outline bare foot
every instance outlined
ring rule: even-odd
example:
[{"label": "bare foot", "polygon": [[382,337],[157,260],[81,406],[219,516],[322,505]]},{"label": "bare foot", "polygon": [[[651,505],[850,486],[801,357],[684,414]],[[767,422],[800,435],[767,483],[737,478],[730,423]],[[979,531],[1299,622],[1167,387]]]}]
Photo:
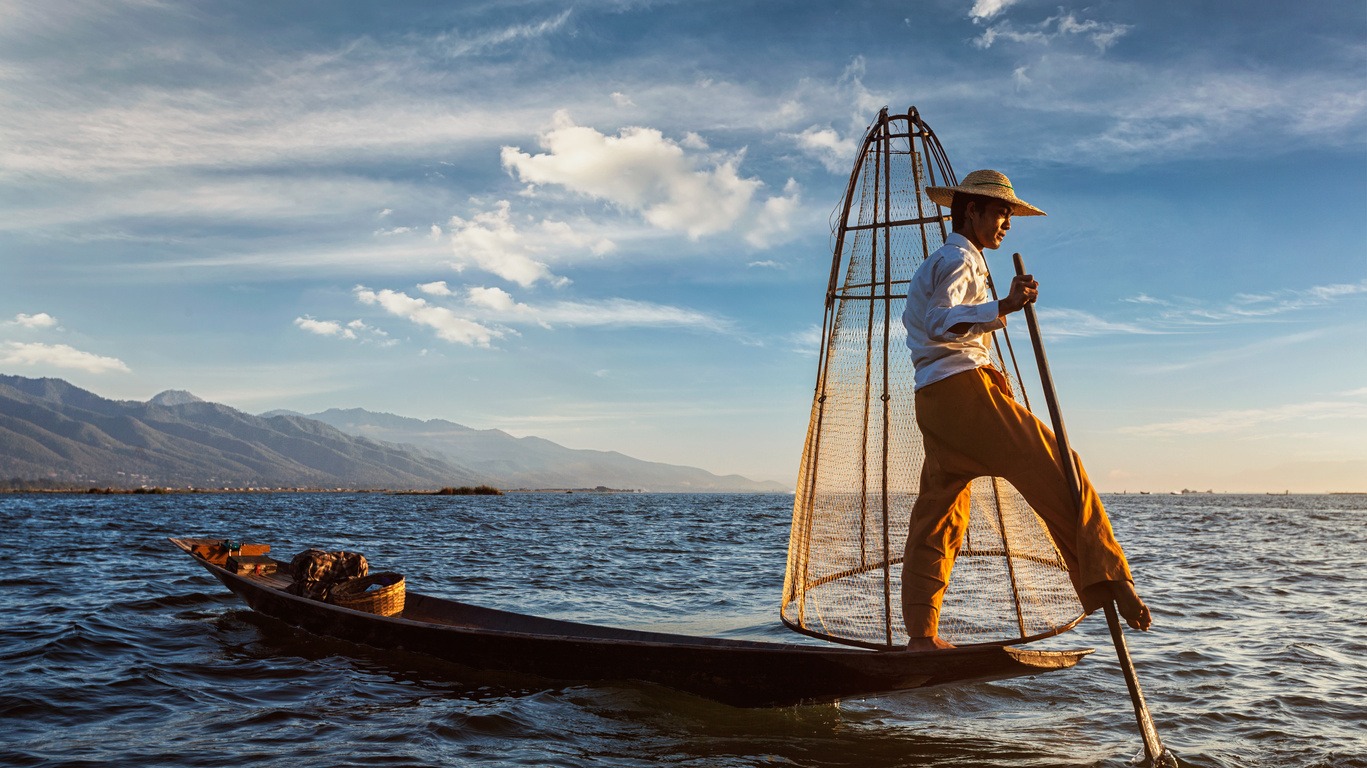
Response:
[{"label": "bare foot", "polygon": [[1126,581],[1112,581],[1111,587],[1119,612],[1131,627],[1146,632],[1152,624],[1152,618],[1149,610],[1137,593],[1132,582]]},{"label": "bare foot", "polygon": [[927,651],[953,649],[955,646],[941,639],[937,635],[928,637],[911,637],[906,650],[915,651]]}]

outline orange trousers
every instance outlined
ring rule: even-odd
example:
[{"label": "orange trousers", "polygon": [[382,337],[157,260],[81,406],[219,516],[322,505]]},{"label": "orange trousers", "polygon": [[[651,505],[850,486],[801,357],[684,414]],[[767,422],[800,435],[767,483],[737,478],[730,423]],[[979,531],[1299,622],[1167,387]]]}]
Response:
[{"label": "orange trousers", "polygon": [[923,436],[926,455],[917,498],[913,505],[903,567],[902,590],[903,614],[910,637],[927,637],[937,635],[940,608],[953,565],[969,523],[971,480],[981,476],[1002,477],[1016,488],[1044,522],[1064,560],[1075,589],[1087,613],[1096,610],[1112,597],[1107,581],[1132,581],[1130,569],[1099,497],[1074,454],[1081,480],[1082,510],[1077,510],[1060,461],[1054,433],[1011,396],[1004,376],[993,367],[979,367],[928,385],[915,392],[916,417]]}]

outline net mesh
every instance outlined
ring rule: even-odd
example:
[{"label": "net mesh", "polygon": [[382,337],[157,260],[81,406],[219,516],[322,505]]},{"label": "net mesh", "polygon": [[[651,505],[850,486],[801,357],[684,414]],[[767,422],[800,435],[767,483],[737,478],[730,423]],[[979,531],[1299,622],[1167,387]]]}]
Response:
[{"label": "net mesh", "polygon": [[[835,641],[872,647],[895,647],[908,642],[899,606],[902,555],[925,452],[914,415],[913,368],[901,319],[908,283],[917,266],[945,241],[949,216],[925,195],[925,186],[957,183],[939,142],[913,107],[906,115],[889,117],[885,108],[866,135],[835,225],[835,247],[827,296],[820,365],[796,493],[781,614],[790,628]],[[1045,527],[1016,490],[1002,478],[981,477],[973,482],[970,524],[942,605],[939,635],[954,644],[1009,642],[1051,635],[1074,625],[1083,615],[1063,563]],[[998,369],[1012,371],[1003,361],[1000,346],[993,345]],[[1021,391],[1015,376],[1008,376],[1014,392]]]}]

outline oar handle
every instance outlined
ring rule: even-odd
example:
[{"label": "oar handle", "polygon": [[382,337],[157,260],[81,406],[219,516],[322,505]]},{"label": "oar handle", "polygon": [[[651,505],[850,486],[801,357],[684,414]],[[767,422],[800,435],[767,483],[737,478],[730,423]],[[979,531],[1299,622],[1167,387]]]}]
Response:
[{"label": "oar handle", "polygon": [[[1175,761],[1163,746],[1141,690],[1135,669],[1126,644],[1117,610],[1112,601],[1107,601],[1104,606],[1108,625],[1135,712],[1146,754],[1151,766],[1175,765]],[[1070,447],[1062,419],[1033,304],[1027,302],[1023,308],[1035,351],[1042,386],[1054,431],[1061,463],[1077,510],[1080,515],[1082,508],[1081,483],[1075,459]],[[1013,258],[1016,274],[1023,277],[1026,273],[1021,253],[1014,253]]]}]

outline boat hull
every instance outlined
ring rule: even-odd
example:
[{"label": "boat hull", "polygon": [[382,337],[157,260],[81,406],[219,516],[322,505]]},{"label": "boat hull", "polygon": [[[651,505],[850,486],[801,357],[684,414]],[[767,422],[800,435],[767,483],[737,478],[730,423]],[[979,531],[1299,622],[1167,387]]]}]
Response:
[{"label": "boat hull", "polygon": [[[519,614],[408,592],[402,614],[384,617],[288,594],[282,577],[239,575],[199,558],[194,559],[255,611],[312,633],[384,649],[412,651],[476,668],[513,671],[566,681],[634,680],[655,683],[740,707],[786,706],[825,702],[930,686],[1004,679],[1070,668],[1093,650],[1036,651],[1006,646],[983,646],[931,652],[881,651],[701,637],[607,627]],[[184,551],[203,539],[170,539]]]}]

